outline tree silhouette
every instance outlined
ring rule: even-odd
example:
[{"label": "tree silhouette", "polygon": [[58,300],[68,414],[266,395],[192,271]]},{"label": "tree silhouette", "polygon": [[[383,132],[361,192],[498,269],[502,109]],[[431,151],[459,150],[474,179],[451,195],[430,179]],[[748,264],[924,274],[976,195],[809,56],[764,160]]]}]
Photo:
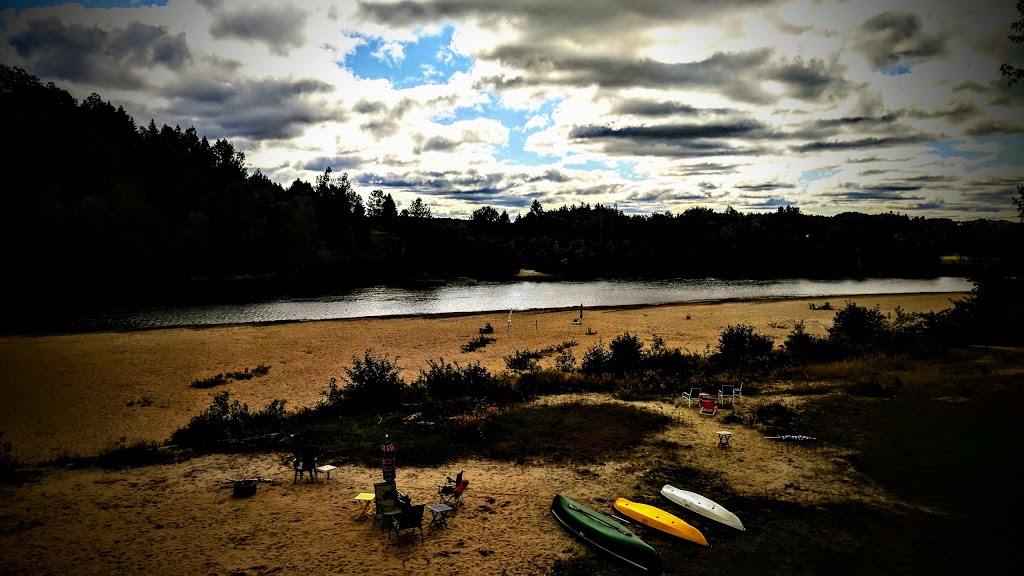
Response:
[{"label": "tree silhouette", "polygon": [[[1020,44],[1024,42],[1024,0],[1018,0],[1016,7],[1021,16],[1018,21],[1011,23],[1011,29],[1013,32],[1008,37],[1009,41]],[[1024,77],[1024,68],[1018,68],[1008,63],[1003,63],[1000,68],[1001,74],[1008,79],[1008,86],[1012,86]]]}]

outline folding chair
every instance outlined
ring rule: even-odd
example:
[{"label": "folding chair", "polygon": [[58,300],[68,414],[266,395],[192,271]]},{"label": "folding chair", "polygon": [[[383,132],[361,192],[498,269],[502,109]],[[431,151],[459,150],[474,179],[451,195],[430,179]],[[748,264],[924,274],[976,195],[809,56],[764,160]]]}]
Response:
[{"label": "folding chair", "polygon": [[701,391],[701,387],[691,387],[689,392],[683,392],[681,395],[681,399],[687,402],[688,407],[691,406],[693,401],[697,401],[699,399],[699,395]]},{"label": "folding chair", "polygon": [[720,389],[718,393],[719,404],[723,406],[727,400],[730,404],[730,405],[734,403],[735,398],[734,391],[734,385],[730,384],[723,384]]},{"label": "folding chair", "polygon": [[319,450],[317,446],[311,445],[304,445],[299,448],[293,460],[294,478],[292,483],[296,483],[301,478],[304,473],[308,473],[311,482],[313,481],[317,473],[316,469]]},{"label": "folding chair", "polygon": [[393,529],[396,534],[396,545],[401,544],[401,531],[406,529],[413,530],[419,529],[421,537],[421,543],[425,541],[422,528],[425,504],[420,504],[413,506],[409,506],[402,509],[400,513],[392,518],[389,528],[389,540],[390,538],[390,530]]},{"label": "folding chair", "polygon": [[449,475],[446,479],[446,484],[438,486],[438,493],[441,498],[441,503],[447,503],[445,499],[450,499],[450,497],[453,493],[455,489],[462,481],[464,471],[460,471],[453,480]]},{"label": "folding chair", "polygon": [[699,401],[700,410],[700,414],[705,415],[715,415],[717,408],[717,406],[714,400],[710,398],[701,398]]}]

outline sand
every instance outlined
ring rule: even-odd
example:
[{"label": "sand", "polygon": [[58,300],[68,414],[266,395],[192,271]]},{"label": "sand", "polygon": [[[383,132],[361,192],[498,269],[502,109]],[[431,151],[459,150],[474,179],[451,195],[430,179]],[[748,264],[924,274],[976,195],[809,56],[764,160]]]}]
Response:
[{"label": "sand", "polygon": [[[351,499],[379,479],[379,470],[341,464],[326,481],[294,483],[287,453],[262,456],[211,456],[130,471],[108,471],[44,466],[38,479],[18,487],[0,486],[0,573],[256,574],[325,573],[539,574],[580,546],[553,522],[547,509],[552,494],[563,489],[587,505],[633,487],[629,457],[580,470],[570,465],[524,465],[468,459],[456,464],[472,482],[463,506],[450,516],[447,528],[425,528],[423,543],[406,535],[399,547],[367,519],[353,519],[360,505]],[[824,334],[835,312],[809,309],[810,298],[585,310],[581,326],[571,324],[579,309],[515,312],[507,330],[507,312],[453,316],[346,320],[0,338],[0,431],[18,460],[31,464],[96,453],[121,440],[163,442],[224,389],[255,410],[275,399],[287,399],[289,409],[315,404],[332,377],[342,380],[353,359],[368,350],[393,357],[411,382],[430,360],[477,362],[494,372],[505,369],[503,357],[518,350],[539,349],[574,340],[577,359],[591,346],[629,331],[649,343],[655,334],[669,346],[697,352],[713,349],[726,325],[748,324],[781,344],[798,321],[811,333]],[[784,487],[799,482],[801,502],[887,498],[867,482],[850,482],[837,454],[820,451],[794,458],[787,445],[764,440],[751,431],[735,430],[730,451],[717,449],[718,422],[668,398],[643,406],[672,416],[677,423],[664,433],[665,439],[690,445],[704,468],[723,474],[734,492],[794,498]],[[853,302],[882,310],[938,311],[964,294],[853,296]],[[399,468],[399,486],[418,502],[436,502],[436,486],[457,469]],[[190,387],[191,381],[262,365],[270,367],[268,375],[204,390]],[[256,476],[266,479],[252,498],[232,498],[230,479]],[[473,353],[460,351],[486,321],[495,326],[495,342]],[[837,310],[847,299],[833,296],[830,301]],[[579,401],[555,397],[542,402]]]}]

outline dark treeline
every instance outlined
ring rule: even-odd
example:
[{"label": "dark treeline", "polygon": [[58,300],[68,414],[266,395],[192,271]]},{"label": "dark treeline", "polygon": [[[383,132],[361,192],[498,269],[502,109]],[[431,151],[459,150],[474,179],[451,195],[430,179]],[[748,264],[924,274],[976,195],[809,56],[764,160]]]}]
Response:
[{"label": "dark treeline", "polygon": [[[0,65],[0,109],[5,111],[3,246],[2,262],[8,287],[35,325],[42,321],[41,312],[79,314],[86,306],[128,306],[214,299],[238,300],[284,293],[316,293],[359,285],[462,276],[502,279],[525,267],[568,277],[782,277],[927,276],[968,271],[948,266],[997,259],[1013,248],[1017,225],[1006,221],[926,219],[896,214],[812,216],[790,206],[766,215],[693,208],[679,214],[627,215],[613,207],[583,205],[546,209],[536,200],[526,213],[512,217],[487,205],[467,219],[434,218],[420,198],[401,212],[390,195],[375,189],[363,199],[344,174],[338,176],[327,166],[314,183],[297,180],[285,187],[246,167],[244,155],[227,140],[209,141],[191,128],[136,124],[131,116],[93,94],[80,103],[65,91],[19,69]],[[956,253],[962,260],[942,259]]]}]

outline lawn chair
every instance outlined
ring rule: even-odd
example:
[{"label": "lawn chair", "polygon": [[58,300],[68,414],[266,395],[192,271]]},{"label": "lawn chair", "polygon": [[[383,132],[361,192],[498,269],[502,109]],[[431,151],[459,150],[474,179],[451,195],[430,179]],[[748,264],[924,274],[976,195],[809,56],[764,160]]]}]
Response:
[{"label": "lawn chair", "polygon": [[462,497],[469,484],[468,480],[463,479],[454,487],[450,494],[441,493],[441,502],[455,508],[457,505],[462,504]]},{"label": "lawn chair", "polygon": [[705,415],[714,415],[718,407],[713,399],[709,398],[701,398],[699,401],[700,410],[700,414]]},{"label": "lawn chair", "polygon": [[734,398],[738,400],[742,400],[742,395],[743,381],[740,381],[740,383],[734,386],[733,393]]},{"label": "lawn chair", "polygon": [[682,392],[681,399],[687,402],[688,407],[691,406],[693,401],[697,401],[702,388],[700,387],[691,387],[689,392]]},{"label": "lawn chair", "polygon": [[730,405],[734,404],[735,397],[734,390],[734,385],[730,384],[723,384],[720,389],[718,393],[719,404],[723,406],[727,400],[730,404]]},{"label": "lawn chair", "polygon": [[449,499],[454,492],[455,488],[463,481],[463,471],[460,471],[453,480],[451,476],[446,477],[446,484],[438,486],[438,493],[441,498],[441,503],[447,503],[445,499]]},{"label": "lawn chair", "polygon": [[399,503],[399,494],[394,481],[374,483],[375,503],[375,508],[374,523],[381,521],[383,527],[389,527],[391,519],[397,516],[401,510]]},{"label": "lawn chair", "polygon": [[388,536],[390,540],[390,530],[394,530],[396,534],[396,545],[400,545],[401,541],[401,531],[406,529],[411,530],[419,529],[421,537],[421,543],[425,541],[422,528],[425,504],[420,504],[403,508],[399,514],[391,518],[389,525],[389,531]]},{"label": "lawn chair", "polygon": [[317,462],[319,450],[317,446],[311,445],[304,445],[299,448],[293,460],[293,464],[294,474],[293,483],[295,483],[300,479],[304,473],[309,473],[310,481],[314,481],[317,471]]}]

